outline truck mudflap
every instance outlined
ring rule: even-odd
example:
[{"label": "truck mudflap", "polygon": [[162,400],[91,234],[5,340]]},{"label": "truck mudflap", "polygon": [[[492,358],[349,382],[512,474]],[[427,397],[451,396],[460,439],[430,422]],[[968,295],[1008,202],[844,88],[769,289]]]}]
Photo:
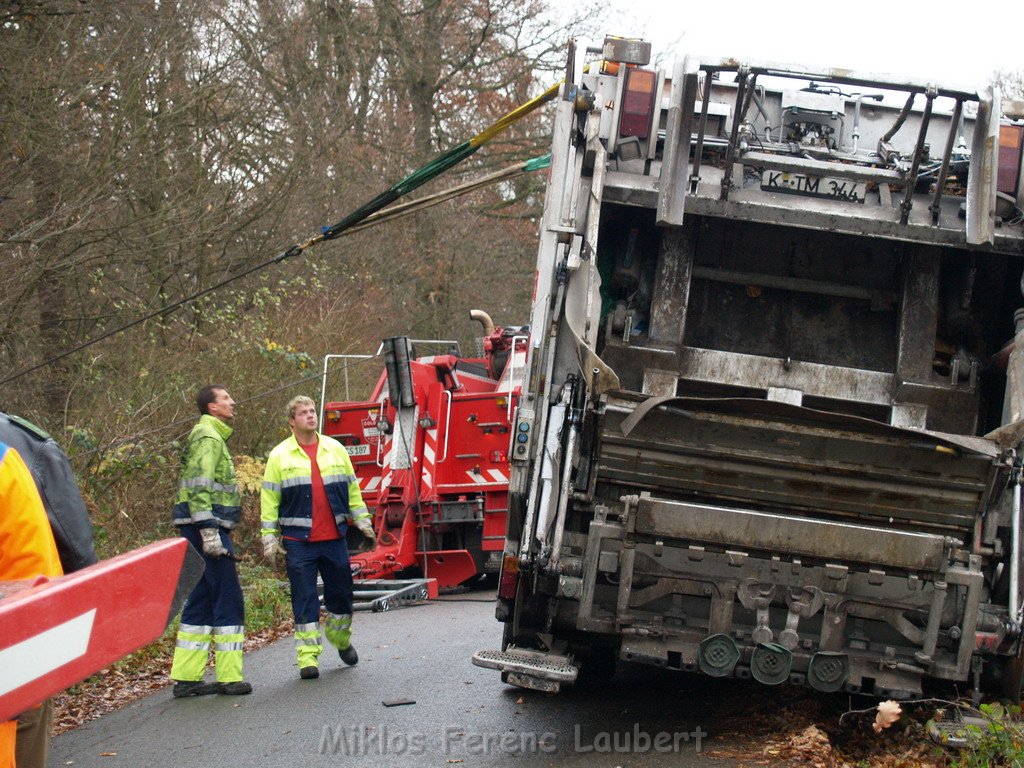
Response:
[{"label": "truck mudflap", "polygon": [[501,671],[505,682],[521,687],[553,693],[560,692],[561,685],[574,683],[578,674],[578,667],[574,665],[570,657],[546,652],[509,646],[505,651],[489,650],[477,651],[472,658],[472,663],[477,666]]}]

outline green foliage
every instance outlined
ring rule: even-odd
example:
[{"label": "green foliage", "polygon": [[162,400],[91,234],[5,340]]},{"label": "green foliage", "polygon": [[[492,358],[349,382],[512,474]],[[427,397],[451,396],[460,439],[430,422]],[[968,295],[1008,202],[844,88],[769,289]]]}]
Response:
[{"label": "green foliage", "polygon": [[296,349],[292,346],[283,346],[276,342],[269,339],[264,339],[264,344],[259,350],[261,355],[269,359],[279,358],[282,359],[291,366],[301,371],[313,368],[315,365],[313,358],[308,354]]},{"label": "green foliage", "polygon": [[[326,354],[371,354],[386,335],[459,339],[468,350],[480,329],[467,315],[480,299],[498,324],[520,324],[528,319],[542,176],[501,189],[493,188],[336,240],[257,271],[249,271],[345,215],[425,161],[464,140],[550,84],[564,64],[564,30],[530,0],[501,3],[356,3],[344,14],[315,11],[329,4],[294,4],[293,34],[280,36],[276,17],[253,0],[224,4],[185,0],[173,6],[95,0],[69,16],[18,7],[0,29],[0,107],[8,119],[0,136],[0,183],[11,192],[0,200],[0,268],[8,289],[0,292],[0,371],[23,372],[4,389],[6,411],[27,417],[52,433],[70,455],[94,524],[99,554],[107,558],[173,532],[170,519],[182,443],[196,417],[192,396],[204,383],[224,384],[238,403],[231,454],[262,457],[288,433],[281,407],[296,393],[319,397],[318,364]],[[437,183],[447,187],[545,151],[550,120],[538,113],[516,124]],[[353,364],[329,384],[327,399],[363,398],[380,373],[380,360]],[[55,360],[55,356],[146,316],[148,321]],[[247,553],[257,533],[250,514],[235,543]],[[500,219],[480,215],[500,207]]]},{"label": "green foliage", "polygon": [[[246,455],[237,455],[233,457],[236,471],[236,479],[241,493],[252,498],[254,502],[258,500],[262,487],[263,476],[265,469],[265,462]],[[259,527],[257,518],[252,521]]]},{"label": "green foliage", "polygon": [[283,586],[285,582],[267,566],[243,562],[240,566],[240,576],[244,584],[246,611],[246,627],[248,632],[257,632],[280,625],[291,616],[291,608],[288,590]]},{"label": "green foliage", "polygon": [[955,768],[987,768],[991,766],[1024,766],[1024,723],[1021,719],[1021,707],[993,703],[980,705],[980,710],[986,722],[983,726],[971,724],[966,726],[967,744],[959,755],[951,764]]}]

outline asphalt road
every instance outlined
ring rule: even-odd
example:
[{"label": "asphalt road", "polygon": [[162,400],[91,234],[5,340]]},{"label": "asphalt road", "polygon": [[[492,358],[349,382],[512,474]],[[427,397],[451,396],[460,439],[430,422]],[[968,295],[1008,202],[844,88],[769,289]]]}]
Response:
[{"label": "asphalt road", "polygon": [[[569,689],[555,696],[502,685],[497,673],[470,665],[475,649],[500,647],[501,626],[493,619],[493,593],[477,592],[384,613],[357,613],[353,637],[361,662],[349,669],[326,647],[318,681],[299,680],[290,638],[246,656],[245,670],[255,692],[244,697],[210,696],[174,701],[169,688],[53,740],[49,766],[158,768],[184,766],[229,768],[315,766],[498,766],[514,759],[519,766],[722,766],[728,764],[702,752],[717,736],[708,705],[744,693],[744,684],[637,667],[622,670],[601,687]],[[387,707],[382,702],[408,698],[416,703]]]}]

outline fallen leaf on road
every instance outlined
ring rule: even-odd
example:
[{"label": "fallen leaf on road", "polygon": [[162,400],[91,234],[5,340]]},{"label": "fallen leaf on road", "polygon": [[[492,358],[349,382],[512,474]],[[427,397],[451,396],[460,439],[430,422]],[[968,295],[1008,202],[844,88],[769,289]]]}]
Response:
[{"label": "fallen leaf on road", "polygon": [[792,736],[783,743],[766,748],[764,753],[773,758],[781,757],[787,760],[798,760],[801,764],[811,766],[815,768],[826,768],[834,763],[831,759],[832,747],[828,736],[814,724],[808,726],[800,733]]},{"label": "fallen leaf on road", "polygon": [[888,728],[900,719],[902,711],[900,706],[896,701],[888,700],[879,703],[877,706],[877,712],[875,720],[872,726],[875,733],[881,733],[881,731]]},{"label": "fallen leaf on road", "polygon": [[110,756],[117,756],[118,752],[102,752],[98,754],[100,755],[98,756],[105,756],[103,757]]},{"label": "fallen leaf on road", "polygon": [[525,703],[525,697],[521,697],[517,699],[516,703],[517,705],[521,705]]}]

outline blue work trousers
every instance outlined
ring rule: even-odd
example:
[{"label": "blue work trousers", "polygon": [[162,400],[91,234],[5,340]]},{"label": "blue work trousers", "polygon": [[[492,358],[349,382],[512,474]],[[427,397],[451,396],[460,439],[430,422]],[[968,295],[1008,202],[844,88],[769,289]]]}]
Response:
[{"label": "blue work trousers", "polygon": [[[210,557],[203,554],[201,534],[195,524],[179,525],[180,533],[203,555],[205,566],[203,575],[190,594],[183,609],[181,624],[220,627],[244,625],[244,601],[235,561],[227,557]],[[235,550],[228,531],[223,528],[219,528],[222,545],[233,555]]]},{"label": "blue work trousers", "polygon": [[286,568],[291,590],[291,599],[296,625],[319,622],[320,605],[317,587],[317,575],[322,578],[324,586],[324,606],[329,613],[350,615],[352,611],[353,583],[348,548],[345,538],[312,542],[283,538],[283,544],[286,555]]}]

